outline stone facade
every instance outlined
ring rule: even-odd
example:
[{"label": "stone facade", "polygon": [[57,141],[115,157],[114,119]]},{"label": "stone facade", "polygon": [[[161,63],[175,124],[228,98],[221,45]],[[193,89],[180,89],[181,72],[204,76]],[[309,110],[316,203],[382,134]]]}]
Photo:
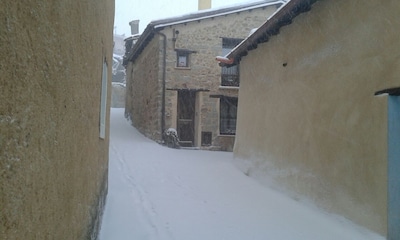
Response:
[{"label": "stone facade", "polygon": [[[187,91],[194,94],[193,142],[192,146],[210,149],[232,151],[235,139],[234,135],[220,135],[219,102],[219,96],[225,96],[238,97],[239,87],[221,87],[221,70],[214,58],[222,53],[222,38],[228,38],[243,39],[247,37],[251,30],[261,25],[271,14],[275,12],[282,2],[278,2],[267,6],[261,7],[250,10],[241,10],[215,16],[208,16],[200,20],[192,21],[184,20],[180,23],[167,23],[165,27],[155,30],[151,39],[136,58],[129,61],[127,65],[127,90],[126,115],[131,118],[134,126],[147,136],[155,140],[161,140],[163,129],[174,128],[180,132],[178,120],[179,108],[178,104],[179,92]],[[185,67],[177,67],[177,51],[184,51],[189,52],[189,65]],[[204,132],[211,134],[211,144],[202,145],[202,136]],[[141,38],[147,36],[145,30]],[[143,40],[139,39],[138,44],[142,44]],[[164,43],[166,48],[164,53]]]},{"label": "stone facade", "polygon": [[143,52],[137,60],[137,62],[142,64],[129,64],[126,69],[127,77],[126,91],[125,116],[133,122],[131,123],[139,129],[142,133],[151,138],[156,140],[160,140],[162,135],[161,126],[161,104],[162,86],[160,69],[162,68],[159,53],[159,40],[156,36],[149,44],[147,50]]},{"label": "stone facade", "polygon": [[[114,8],[114,1],[101,0],[97,1],[84,0],[80,1],[56,0],[52,1],[2,1],[0,12],[0,152],[0,239],[96,239],[107,190],[108,160],[108,123],[105,128],[105,138],[100,138],[100,110],[103,68],[103,61],[108,62],[108,90],[111,85],[112,43]],[[109,106],[110,90],[105,97]],[[107,123],[109,110],[105,114]]]},{"label": "stone facade", "polygon": [[400,25],[400,2],[393,0],[387,1],[383,4],[372,0],[339,1],[317,1],[309,12],[301,14],[294,19],[290,25],[281,28],[278,35],[270,37],[268,42],[258,44],[258,48],[248,52],[241,60],[241,87],[239,97],[239,107],[237,133],[234,154],[245,173],[269,184],[274,181],[280,187],[294,194],[298,198],[304,198],[331,212],[336,213],[383,235],[387,232],[388,181],[399,181],[398,174],[396,179],[388,180],[387,169],[388,141],[388,114],[387,97],[375,97],[374,92],[384,89],[399,87],[400,63],[398,46],[400,36],[392,27]]}]

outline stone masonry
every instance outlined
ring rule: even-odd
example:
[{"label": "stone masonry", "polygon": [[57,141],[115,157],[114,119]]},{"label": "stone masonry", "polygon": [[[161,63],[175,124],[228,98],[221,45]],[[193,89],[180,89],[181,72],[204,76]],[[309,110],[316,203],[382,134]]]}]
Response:
[{"label": "stone masonry", "polygon": [[[228,38],[245,39],[251,30],[261,25],[273,13],[277,10],[278,5],[269,6],[237,12],[190,22],[169,25],[160,30],[160,35],[156,32],[151,40],[136,59],[127,64],[127,90],[126,115],[131,118],[134,126],[147,136],[157,141],[161,139],[163,103],[165,107],[165,129],[172,128],[177,128],[177,118],[178,112],[177,108],[178,90],[196,90],[196,101],[194,125],[195,132],[194,147],[201,147],[201,132],[212,132],[212,145],[203,148],[232,151],[235,139],[235,135],[221,135],[219,128],[219,96],[238,97],[239,87],[221,87],[221,69],[214,57],[222,55],[222,38]],[[189,56],[189,67],[177,67],[177,54],[176,49],[185,49],[192,52]],[[166,38],[165,85],[165,104],[162,99],[163,77],[163,48],[164,34]]]}]

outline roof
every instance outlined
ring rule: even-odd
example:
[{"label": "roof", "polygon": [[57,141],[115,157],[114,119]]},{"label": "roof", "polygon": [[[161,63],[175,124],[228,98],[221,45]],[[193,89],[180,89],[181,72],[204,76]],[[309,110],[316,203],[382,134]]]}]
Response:
[{"label": "roof", "polygon": [[319,0],[291,0],[285,4],[277,11],[267,19],[267,21],[245,39],[223,58],[217,58],[217,60],[221,62],[221,65],[234,65],[240,62],[242,57],[247,55],[249,51],[253,50],[257,48],[258,44],[268,42],[271,37],[275,35],[279,34],[280,28],[284,26],[292,23],[293,19],[302,13],[311,10],[311,6]]},{"label": "roof", "polygon": [[191,22],[214,17],[223,16],[229,14],[241,12],[258,8],[266,7],[279,4],[283,4],[287,1],[281,0],[265,0],[256,2],[233,5],[229,7],[214,9],[210,9],[199,11],[192,13],[176,17],[169,18],[158,20],[153,21],[149,24],[154,24],[155,28]]},{"label": "roof", "polygon": [[276,5],[280,5],[284,4],[288,0],[265,0],[261,1],[243,4],[233,5],[229,7],[213,9],[204,10],[180,16],[162,19],[153,21],[149,23],[143,33],[127,56],[127,61],[134,61],[140,54],[154,36],[155,33],[161,30],[165,27],[174,25],[179,24],[183,24],[195,21],[198,21],[226,15],[236,13],[242,12],[258,8],[261,8]]}]

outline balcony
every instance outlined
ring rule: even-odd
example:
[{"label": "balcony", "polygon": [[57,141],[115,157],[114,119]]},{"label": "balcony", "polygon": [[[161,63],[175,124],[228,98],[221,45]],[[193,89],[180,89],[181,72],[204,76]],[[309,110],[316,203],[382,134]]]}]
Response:
[{"label": "balcony", "polygon": [[221,77],[221,86],[226,86],[239,87],[239,75],[235,74],[222,74]]}]

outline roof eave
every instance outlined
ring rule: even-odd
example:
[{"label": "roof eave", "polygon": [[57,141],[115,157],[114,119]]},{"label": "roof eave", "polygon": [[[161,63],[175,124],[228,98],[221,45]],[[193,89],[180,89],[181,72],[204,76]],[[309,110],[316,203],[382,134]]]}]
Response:
[{"label": "roof eave", "polygon": [[155,31],[154,25],[150,24],[148,24],[146,28],[138,39],[136,43],[132,46],[132,49],[127,57],[127,61],[134,62],[136,59],[147,45],[151,40],[154,37]]},{"label": "roof eave", "polygon": [[260,43],[268,42],[270,38],[275,35],[279,34],[280,28],[286,25],[291,24],[294,18],[300,14],[307,11],[311,10],[311,5],[319,0],[291,0],[285,4],[277,11],[267,19],[267,20],[263,25],[250,35],[237,46],[229,53],[225,57],[232,60],[235,64],[240,62],[242,57],[247,55],[249,51],[256,49]]}]

